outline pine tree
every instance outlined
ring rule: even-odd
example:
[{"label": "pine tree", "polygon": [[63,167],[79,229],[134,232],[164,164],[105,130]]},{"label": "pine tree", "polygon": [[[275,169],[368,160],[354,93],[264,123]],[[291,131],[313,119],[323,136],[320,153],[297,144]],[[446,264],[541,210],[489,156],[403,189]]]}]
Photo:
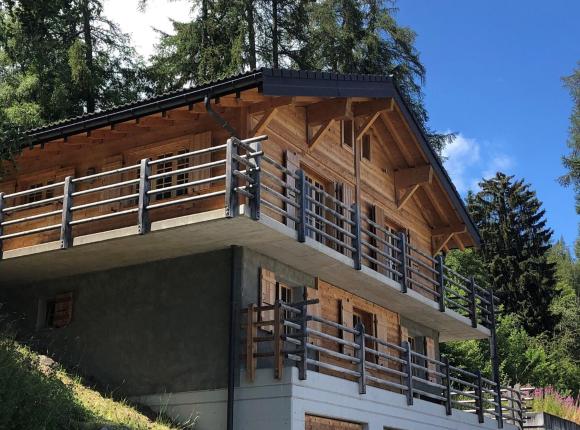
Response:
[{"label": "pine tree", "polygon": [[480,252],[488,270],[491,282],[507,313],[514,313],[520,316],[527,331],[533,335],[546,331],[552,332],[556,319],[550,314],[549,309],[555,294],[555,266],[547,259],[552,232],[546,225],[545,212],[530,185],[501,173],[497,173],[495,177],[480,182],[481,191],[467,196],[468,209],[480,231],[482,238],[482,244]]}]

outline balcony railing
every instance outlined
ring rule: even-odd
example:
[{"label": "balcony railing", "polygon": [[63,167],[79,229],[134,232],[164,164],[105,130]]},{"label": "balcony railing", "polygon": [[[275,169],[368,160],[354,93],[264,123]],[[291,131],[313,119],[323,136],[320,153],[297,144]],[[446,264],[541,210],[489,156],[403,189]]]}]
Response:
[{"label": "balcony railing", "polygon": [[498,428],[502,428],[504,421],[522,428],[525,410],[520,392],[511,388],[500,387],[498,383],[483,376],[479,370],[469,371],[450,365],[446,357],[436,359],[412,350],[408,341],[395,344],[366,333],[364,325],[360,323],[355,327],[349,327],[313,314],[309,309],[319,301],[316,299],[292,304],[276,301],[274,305],[260,307],[251,305],[244,309],[243,338],[246,376],[250,382],[254,379],[257,368],[273,367],[275,378],[280,379],[286,366],[297,365],[300,380],[307,380],[309,372],[314,371],[357,382],[359,394],[366,394],[367,386],[393,391],[406,396],[408,406],[412,405],[415,397],[441,404],[446,415],[452,415],[454,409],[476,414],[481,424],[486,418],[497,420]]},{"label": "balcony railing", "polygon": [[441,255],[434,257],[410,244],[404,232],[395,233],[371,216],[363,214],[358,204],[349,205],[310,183],[303,170],[291,171],[261,151],[261,143],[267,136],[247,140],[229,139],[226,144],[156,159],[144,159],[138,164],[76,178],[70,176],[59,182],[9,194],[0,194],[0,259],[4,243],[14,246],[12,241],[32,238],[31,242],[20,242],[17,247],[59,240],[61,249],[71,247],[75,236],[137,224],[141,235],[149,232],[152,219],[176,218],[176,210],[183,214],[201,212],[225,206],[226,217],[236,217],[242,202],[248,204],[253,218],[259,219],[262,211],[274,219],[295,229],[300,243],[312,239],[351,259],[353,267],[359,270],[364,266],[399,284],[403,294],[411,289],[437,303],[441,312],[449,308],[470,319],[474,328],[479,324],[493,328],[496,297],[489,291],[446,266]]}]

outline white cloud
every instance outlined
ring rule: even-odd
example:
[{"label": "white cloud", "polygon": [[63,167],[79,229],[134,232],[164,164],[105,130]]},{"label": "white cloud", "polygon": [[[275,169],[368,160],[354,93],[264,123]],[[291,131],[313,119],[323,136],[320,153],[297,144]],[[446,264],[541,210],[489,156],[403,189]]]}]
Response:
[{"label": "white cloud", "polygon": [[445,148],[443,152],[445,159],[445,166],[457,189],[461,194],[465,194],[470,189],[476,191],[479,187],[478,183],[483,178],[487,179],[492,177],[499,171],[508,171],[514,167],[514,161],[509,155],[496,150],[496,145],[488,141],[481,141],[475,138],[471,138],[459,133],[454,141]]},{"label": "white cloud", "polygon": [[138,52],[146,59],[153,53],[155,44],[159,42],[159,34],[153,29],[156,28],[165,32],[172,32],[172,26],[169,18],[180,21],[187,21],[191,15],[191,3],[187,1],[168,2],[167,0],[148,0],[147,7],[144,12],[138,10],[138,0],[104,0],[104,12],[106,16],[119,25],[123,31],[130,34],[134,45]]}]

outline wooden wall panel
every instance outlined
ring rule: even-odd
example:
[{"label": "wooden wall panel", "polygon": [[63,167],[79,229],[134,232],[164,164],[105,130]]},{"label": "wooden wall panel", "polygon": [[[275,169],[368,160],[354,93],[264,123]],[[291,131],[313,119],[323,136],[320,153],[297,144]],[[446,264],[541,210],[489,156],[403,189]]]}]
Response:
[{"label": "wooden wall panel", "polygon": [[305,430],[363,430],[363,426],[362,424],[328,418],[311,415],[305,415]]}]

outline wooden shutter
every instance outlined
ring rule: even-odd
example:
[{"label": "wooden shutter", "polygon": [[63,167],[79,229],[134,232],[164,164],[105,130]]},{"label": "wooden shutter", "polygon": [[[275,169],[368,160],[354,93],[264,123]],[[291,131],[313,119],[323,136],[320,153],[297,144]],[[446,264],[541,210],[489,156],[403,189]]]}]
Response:
[{"label": "wooden shutter", "polygon": [[[340,306],[341,324],[349,328],[353,328],[353,308],[351,302],[347,299],[340,299]],[[354,335],[348,331],[342,330],[342,338],[350,342],[354,342]],[[347,355],[354,356],[354,347],[347,345],[343,345],[342,352]]]},{"label": "wooden shutter", "polygon": [[[426,352],[425,354],[428,358],[432,359],[436,359],[435,354],[435,342],[433,338],[429,337],[425,337],[425,348]],[[432,382],[437,382],[437,377],[435,373],[433,373],[436,369],[436,364],[431,362],[427,361],[428,376],[428,380]]]},{"label": "wooden shutter", "polygon": [[[343,196],[342,202],[350,209],[355,202],[355,191],[353,187],[349,184],[342,184],[343,189],[342,190]],[[354,243],[350,237],[345,237],[345,243],[350,246]],[[352,258],[352,252],[346,248],[345,255]],[[352,232],[353,230],[352,226],[345,224],[346,229]],[[350,216],[348,217],[352,220],[355,220]]]},{"label": "wooden shutter", "polygon": [[[300,169],[300,160],[299,156],[296,152],[289,150],[285,150],[285,155],[284,159],[286,168],[293,173]],[[288,186],[295,188],[296,184],[295,178],[290,175],[286,174],[285,177],[285,181]],[[285,208],[289,215],[296,217],[297,213],[295,207],[289,204],[285,204]],[[287,217],[286,220],[286,225],[294,230],[296,227],[295,222]],[[285,195],[291,199],[295,199],[296,197],[294,192],[286,188]]]},{"label": "wooden shutter", "polygon": [[[193,137],[193,142],[192,147],[193,151],[204,149],[211,147],[212,141],[211,132],[204,132],[206,133],[195,134]],[[207,169],[196,170],[192,172],[191,179],[192,181],[196,181],[209,178],[211,177],[211,168],[205,168]],[[195,156],[193,156],[191,160],[191,165],[199,165],[211,162],[212,153],[205,153]],[[207,190],[211,187],[211,183],[206,183],[193,187],[193,191],[202,192]]]},{"label": "wooden shutter", "polygon": [[[385,224],[385,216],[384,209],[377,205],[373,205],[372,212],[373,221],[378,225],[384,228]],[[382,241],[387,241],[387,236],[384,232],[377,228],[373,228],[374,233],[378,236],[381,241],[373,240],[374,245],[381,251],[388,254],[388,250],[386,245]],[[380,254],[376,252],[376,259],[382,264],[388,266],[388,259]],[[381,265],[377,265],[377,272],[385,275],[389,274],[387,269]]]},{"label": "wooden shutter", "polygon": [[[305,300],[320,299],[319,292],[319,278],[316,278],[316,288],[311,288],[305,287]],[[321,309],[322,305],[319,301],[319,303],[310,305],[307,306],[308,310],[308,314],[317,317],[321,317]],[[322,324],[316,321],[312,321],[308,323],[308,327],[314,330],[318,331],[322,331]],[[320,338],[316,336],[309,336],[309,342],[315,345],[320,345]]]},{"label": "wooden shutter", "polygon": [[[388,342],[388,324],[388,317],[384,312],[380,312],[375,315],[376,319],[376,337],[384,342]],[[379,343],[377,345],[377,350],[381,353],[388,354],[390,353],[389,348]],[[380,356],[377,362],[379,365],[387,367],[389,364],[388,359]]]},{"label": "wooden shutter", "polygon": [[[275,273],[261,267],[260,272],[260,306],[267,306],[274,305],[276,298],[276,289],[277,291]],[[271,310],[260,312],[260,321],[268,321],[273,320],[275,311]],[[263,326],[264,330],[273,330],[273,326]]]},{"label": "wooden shutter", "polygon": [[65,294],[60,294],[55,297],[54,312],[52,324],[53,327],[58,328],[64,327],[68,325],[72,321],[73,299],[73,293],[63,293]]},{"label": "wooden shutter", "polygon": [[400,331],[401,345],[402,343],[403,342],[408,342],[408,339],[409,337],[407,328],[401,325],[400,327]]}]

